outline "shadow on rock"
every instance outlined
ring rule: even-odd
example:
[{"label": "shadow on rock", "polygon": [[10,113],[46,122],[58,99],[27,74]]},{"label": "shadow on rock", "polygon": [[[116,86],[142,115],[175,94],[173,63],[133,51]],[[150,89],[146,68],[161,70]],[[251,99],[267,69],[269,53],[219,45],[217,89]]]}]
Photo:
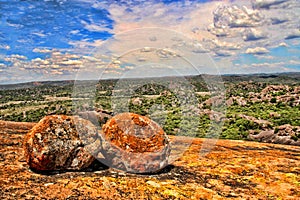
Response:
[{"label": "shadow on rock", "polygon": [[92,172],[106,170],[110,168],[97,160],[95,160],[90,166],[84,169],[80,170],[37,170],[30,168],[31,171],[38,174],[45,175],[49,175],[49,176],[53,175],[60,174],[68,172]]}]

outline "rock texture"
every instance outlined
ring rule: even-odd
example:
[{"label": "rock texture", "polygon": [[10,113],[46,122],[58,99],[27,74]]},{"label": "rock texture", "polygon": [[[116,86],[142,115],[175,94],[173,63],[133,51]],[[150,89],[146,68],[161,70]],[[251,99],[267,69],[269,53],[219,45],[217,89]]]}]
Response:
[{"label": "rock texture", "polygon": [[23,134],[28,132],[36,123],[22,122],[18,122],[4,121],[0,120],[0,134],[3,133],[12,133],[16,134],[17,133],[21,133]]},{"label": "rock texture", "polygon": [[[31,124],[23,123],[14,123],[6,132],[2,131],[0,135],[0,199],[108,199],[134,199],[142,200],[147,199],[193,199],[197,200],[204,199],[300,199],[300,191],[299,187],[300,179],[299,175],[300,167],[300,148],[296,146],[283,145],[241,141],[219,140],[213,150],[204,157],[198,156],[204,139],[196,139],[182,157],[159,173],[148,175],[129,174],[101,167],[89,168],[84,171],[70,171],[62,173],[36,173],[29,170],[23,152],[22,143],[25,135],[19,132],[26,127],[31,128]],[[177,142],[184,143],[186,138],[182,138]],[[1,125],[6,123],[0,123],[0,130],[4,130]]]},{"label": "rock texture", "polygon": [[91,121],[94,125],[98,127],[102,127],[112,116],[112,115],[106,112],[100,111],[87,111],[83,112],[79,112],[78,115],[82,118]]},{"label": "rock texture", "polygon": [[284,124],[286,125],[282,125],[275,128],[275,130],[266,130],[262,131],[257,134],[251,133],[249,135],[249,139],[256,140],[261,142],[272,143],[280,144],[293,145],[300,146],[300,141],[298,138],[298,137],[300,134],[300,126],[292,126],[288,124]]},{"label": "rock texture", "polygon": [[153,121],[146,117],[131,113],[121,113],[110,119],[107,123],[103,125],[103,137],[105,141],[102,146],[103,148],[103,154],[105,158],[104,162],[109,166],[119,169],[136,173],[156,172],[168,164],[168,157],[170,153],[170,147],[168,138],[161,127]]},{"label": "rock texture", "polygon": [[90,145],[94,142],[97,135],[97,129],[92,123],[88,121],[75,116],[54,115],[45,117],[25,136],[24,143],[24,148],[26,161],[31,168],[37,170],[80,170],[89,166],[94,161],[94,157],[90,153],[84,146]]}]

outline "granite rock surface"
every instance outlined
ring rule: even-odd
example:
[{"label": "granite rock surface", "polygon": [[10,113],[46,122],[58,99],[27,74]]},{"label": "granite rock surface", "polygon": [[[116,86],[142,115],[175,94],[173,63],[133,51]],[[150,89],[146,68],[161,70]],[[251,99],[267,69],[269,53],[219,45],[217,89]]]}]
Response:
[{"label": "granite rock surface", "polygon": [[[98,165],[80,171],[50,172],[36,173],[29,169],[25,159],[22,144],[26,132],[35,125],[31,123],[0,122],[0,199],[101,199],[122,199],[126,200],[131,199],[158,199],[196,199],[242,199],[300,199],[299,179],[300,163],[300,148],[296,146],[253,142],[245,141],[219,140],[211,152],[204,157],[200,156],[199,152],[205,139],[198,138],[194,140],[190,147],[180,159],[169,165],[159,173],[149,175],[131,174],[118,171]],[[185,138],[181,138],[178,143],[186,143]],[[169,136],[172,144],[173,137]]]},{"label": "granite rock surface", "polygon": [[92,123],[87,120],[82,119],[76,116],[53,115],[44,117],[41,121],[32,128],[25,137],[24,142],[24,149],[26,161],[31,168],[37,170],[80,170],[88,167],[95,159],[89,151],[87,147],[95,142],[95,139],[97,135],[97,129]]},{"label": "granite rock surface", "polygon": [[168,158],[170,154],[170,143],[167,136],[159,125],[147,117],[132,113],[122,113],[114,116],[102,127],[103,132],[102,133],[104,140],[102,147],[103,151],[102,153],[105,158],[104,163],[105,164],[114,168],[135,173],[145,173],[158,171],[168,164]]}]

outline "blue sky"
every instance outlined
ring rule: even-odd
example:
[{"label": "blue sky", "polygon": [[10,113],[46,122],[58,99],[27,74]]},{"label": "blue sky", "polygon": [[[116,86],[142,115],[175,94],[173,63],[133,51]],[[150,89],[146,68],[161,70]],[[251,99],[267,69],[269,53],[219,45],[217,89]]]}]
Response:
[{"label": "blue sky", "polygon": [[112,35],[112,34],[107,31],[90,31],[83,27],[83,23],[94,23],[108,29],[112,29],[114,21],[109,18],[109,13],[104,9],[93,9],[89,4],[73,1],[46,1],[36,1],[30,0],[28,1],[12,0],[1,1],[1,25],[0,23],[1,36],[0,41],[3,46],[10,46],[10,49],[2,49],[1,52],[7,55],[18,54],[25,55],[30,59],[43,55],[33,52],[33,49],[39,47],[64,49],[73,47],[69,43],[69,41],[75,40],[85,40],[92,41],[98,39],[106,39]]},{"label": "blue sky", "polygon": [[[137,29],[152,27],[174,30],[192,40],[199,42],[207,55],[213,59],[220,73],[226,74],[231,73],[263,73],[300,71],[300,2],[296,0],[273,0],[263,1],[259,0],[245,1],[210,1],[206,0],[190,1],[170,0],[158,1],[129,1],[65,0],[30,0],[26,1],[16,0],[0,0],[0,84],[32,81],[39,80],[58,80],[75,79],[78,70],[85,70],[85,63],[93,61],[98,68],[105,67],[106,63],[92,53],[94,49],[100,48],[104,41],[110,40],[120,34]],[[119,73],[119,70],[124,70],[124,66],[119,69],[115,66],[111,72]],[[135,38],[131,38],[131,43],[143,42]],[[201,71],[209,73],[210,65]],[[165,47],[171,47],[166,42]],[[130,49],[129,45],[126,50]]]}]

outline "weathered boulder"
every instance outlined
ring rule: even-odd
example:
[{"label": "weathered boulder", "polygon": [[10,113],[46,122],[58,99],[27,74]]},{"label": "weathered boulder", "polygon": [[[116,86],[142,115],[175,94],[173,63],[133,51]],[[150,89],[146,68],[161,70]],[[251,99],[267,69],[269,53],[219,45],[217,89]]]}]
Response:
[{"label": "weathered boulder", "polygon": [[[23,146],[24,144],[25,157],[28,164],[33,170],[80,170],[89,166],[95,159],[87,149],[87,148],[95,143],[97,136],[97,128],[90,122],[88,120],[82,119],[77,116],[51,115],[45,117],[26,134]],[[93,148],[98,148],[99,146]]]},{"label": "weathered boulder", "polygon": [[103,150],[102,153],[105,158],[103,161],[106,165],[122,170],[134,173],[146,173],[158,171],[167,165],[170,152],[170,143],[167,136],[159,125],[147,117],[131,113],[121,113],[123,114],[118,114],[110,119],[102,128],[103,141],[102,146]]}]

